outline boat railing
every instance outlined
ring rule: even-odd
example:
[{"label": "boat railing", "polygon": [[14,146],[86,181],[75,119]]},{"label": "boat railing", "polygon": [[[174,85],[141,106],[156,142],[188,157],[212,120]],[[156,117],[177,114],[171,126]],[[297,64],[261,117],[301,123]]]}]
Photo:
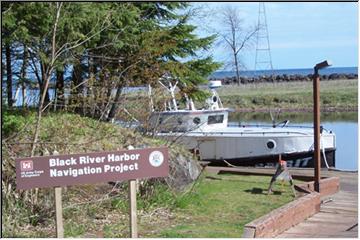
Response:
[{"label": "boat railing", "polygon": [[[269,124],[245,124],[241,123],[229,122],[228,125],[228,127],[258,127],[273,128],[273,125]],[[313,129],[313,126],[295,125],[290,125],[292,126],[276,127],[277,128],[298,128],[309,129]]]},{"label": "boat railing", "polygon": [[[276,135],[287,134],[285,135],[293,134],[297,134],[307,136],[309,136],[309,133],[294,131],[283,131],[269,132],[265,131],[251,132],[238,132],[220,131],[211,132],[205,131],[191,131],[193,132],[189,132],[189,134],[195,133],[196,134],[200,133],[204,135],[238,135],[242,136],[247,135],[264,135],[262,136],[269,135]],[[311,133],[310,135],[312,135]]]}]

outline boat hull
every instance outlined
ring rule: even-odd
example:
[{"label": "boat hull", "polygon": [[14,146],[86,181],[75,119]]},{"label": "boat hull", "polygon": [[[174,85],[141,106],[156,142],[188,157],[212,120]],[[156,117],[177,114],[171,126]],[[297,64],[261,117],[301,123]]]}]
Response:
[{"label": "boat hull", "polygon": [[[159,136],[184,145],[190,150],[198,152],[200,159],[205,161],[218,162],[224,162],[223,159],[235,165],[250,165],[267,162],[276,162],[280,154],[284,160],[290,160],[311,157],[313,153],[313,148],[314,138],[312,129],[282,128],[237,128],[229,127],[220,130],[207,132],[193,131],[185,134],[173,133],[160,133]],[[325,132],[321,136],[321,152],[330,154],[336,150],[335,141],[335,136],[333,133]],[[329,166],[335,166],[335,158],[325,157]],[[325,161],[322,166],[326,166]],[[307,166],[312,166],[310,162]]]},{"label": "boat hull", "polygon": [[[230,165],[239,166],[265,166],[278,163],[278,155],[268,155],[266,156],[249,157],[241,158],[237,158],[224,160],[218,159],[203,159],[203,161],[210,162],[209,166],[226,166]],[[308,168],[314,167],[313,151],[306,152],[287,154],[282,154],[280,159],[287,161],[287,166],[290,167],[310,167]],[[335,153],[336,149],[325,149],[325,159],[323,154],[321,154],[321,168],[331,167],[335,167],[336,160]]]}]

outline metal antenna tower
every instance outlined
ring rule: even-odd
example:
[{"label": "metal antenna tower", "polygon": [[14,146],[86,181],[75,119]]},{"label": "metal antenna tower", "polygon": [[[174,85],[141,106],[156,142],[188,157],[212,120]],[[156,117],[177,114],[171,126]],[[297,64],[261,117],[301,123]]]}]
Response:
[{"label": "metal antenna tower", "polygon": [[269,37],[266,17],[265,6],[264,2],[259,2],[258,21],[258,28],[256,40],[256,47],[255,66],[254,70],[271,70],[271,73],[273,73],[273,68],[270,49]]}]

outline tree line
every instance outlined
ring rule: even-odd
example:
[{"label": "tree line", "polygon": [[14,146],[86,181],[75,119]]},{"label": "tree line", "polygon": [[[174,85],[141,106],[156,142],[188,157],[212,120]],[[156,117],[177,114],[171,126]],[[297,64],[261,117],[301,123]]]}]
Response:
[{"label": "tree line", "polygon": [[[219,67],[219,63],[215,62],[210,54],[202,55],[203,51],[209,50],[217,35],[200,37],[195,34],[196,27],[189,23],[193,10],[188,3],[174,2],[26,2],[3,2],[1,9],[3,18],[2,25],[2,96],[5,103],[11,108],[14,104],[13,90],[19,85],[23,89],[34,85],[39,91],[38,116],[56,103],[57,110],[65,107],[65,88],[70,89],[69,104],[75,112],[109,121],[116,116],[120,103],[121,92],[126,87],[145,85],[157,85],[158,79],[165,75],[170,75],[178,81],[180,89],[191,97],[196,98],[203,95],[197,86],[207,81],[207,76]],[[55,100],[50,99],[49,86],[54,90]]]}]

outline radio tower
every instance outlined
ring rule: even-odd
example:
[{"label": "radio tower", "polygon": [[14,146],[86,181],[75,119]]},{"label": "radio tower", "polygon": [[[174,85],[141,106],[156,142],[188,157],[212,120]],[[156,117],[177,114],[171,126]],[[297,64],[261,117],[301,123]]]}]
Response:
[{"label": "radio tower", "polygon": [[256,47],[255,66],[254,70],[270,70],[271,72],[271,76],[273,73],[273,68],[270,49],[269,37],[267,24],[266,17],[265,6],[264,2],[259,2],[258,21],[258,28],[256,40]]}]

